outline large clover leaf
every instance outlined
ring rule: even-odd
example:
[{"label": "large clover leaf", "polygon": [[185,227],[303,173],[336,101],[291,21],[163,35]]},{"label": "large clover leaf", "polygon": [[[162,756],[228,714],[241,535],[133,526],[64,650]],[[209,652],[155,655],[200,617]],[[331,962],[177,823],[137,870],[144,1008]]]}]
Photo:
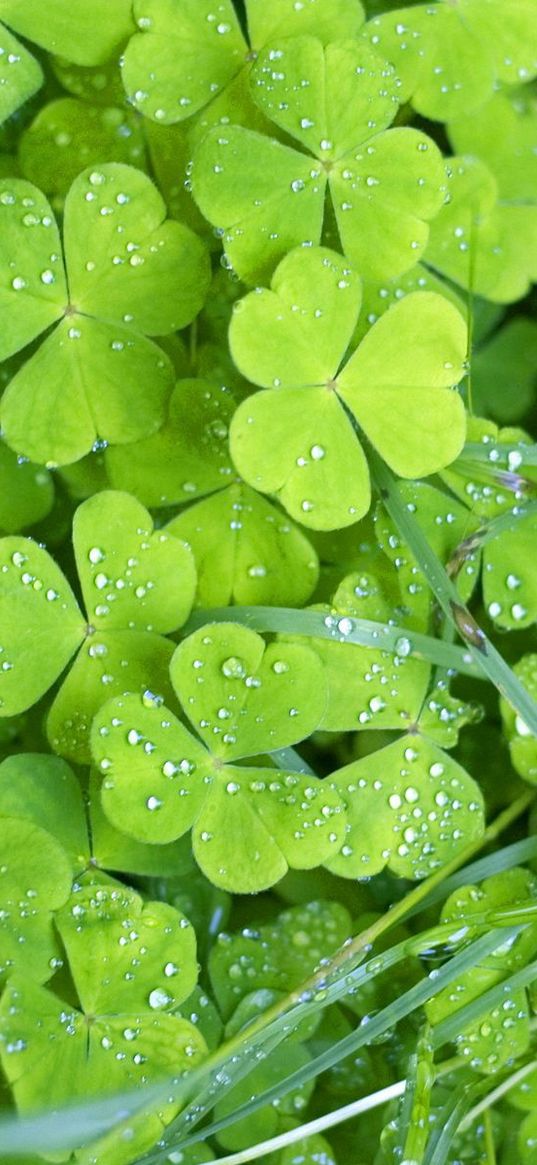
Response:
[{"label": "large clover leaf", "polygon": [[[466,1057],[473,1068],[485,1073],[493,1073],[526,1050],[530,1041],[529,1010],[526,990],[506,992],[501,1005],[494,1008],[476,1022],[462,1030],[455,1041],[459,1052]],[[533,925],[524,929],[514,940],[499,945],[492,955],[443,990],[426,1005],[428,1017],[435,1024],[481,995],[512,972],[521,968],[534,957],[537,947],[537,927]],[[520,902],[526,905],[537,896],[537,879],[523,868],[514,868],[504,873],[490,877],[479,886],[467,885],[450,896],[441,913],[442,922],[462,920],[466,924],[471,923],[472,916],[507,908],[515,909]]]},{"label": "large clover leaf", "polygon": [[197,0],[134,0],[134,14],[139,30],[129,41],[122,63],[123,80],[129,98],[145,116],[161,124],[171,124],[189,118],[214,100],[215,96],[233,88],[241,73],[247,74],[252,60],[272,36],[293,36],[308,33],[325,40],[354,35],[363,23],[363,10],[359,0],[307,0],[297,5],[293,0],[245,0],[249,45],[244,38],[231,0],[218,0],[217,4]]},{"label": "large clover leaf", "polygon": [[113,823],[137,839],[158,844],[178,838],[192,826],[194,854],[204,873],[217,885],[241,894],[267,888],[281,878],[289,866],[308,869],[320,864],[322,854],[336,853],[344,830],[340,799],[321,780],[265,767],[239,767],[234,761],[284,747],[308,735],[320,722],[326,697],[321,661],[308,647],[264,643],[260,636],[235,624],[210,624],[187,638],[176,650],[170,667],[173,686],[200,741],[164,706],[145,707],[138,696],[110,700],[95,718],[92,730],[92,753],[104,777],[102,797],[104,811]]},{"label": "large clover leaf", "polygon": [[42,982],[50,977],[56,964],[58,947],[52,924],[52,911],[64,905],[70,893],[72,878],[72,868],[63,848],[47,830],[28,820],[21,820],[17,814],[4,813],[0,806],[0,832],[2,859],[0,882],[0,946],[0,983],[14,971],[22,971],[36,982]]},{"label": "large clover leaf", "polygon": [[259,289],[238,302],[229,332],[232,354],[241,372],[255,383],[270,389],[249,398],[239,406],[231,426],[231,453],[240,473],[255,489],[276,494],[291,516],[316,529],[329,529],[352,524],[367,511],[370,503],[369,475],[364,452],[354,432],[349,413],[395,472],[407,478],[429,474],[450,463],[461,449],[466,429],[462,399],[450,388],[462,377],[467,331],[458,311],[438,294],[422,292],[409,295],[387,312],[371,329],[346,364],[342,362],[360,311],[361,292],[359,279],[340,256],[323,248],[295,249],[281,262],[272,280],[272,290]]},{"label": "large clover leaf", "polygon": [[209,278],[207,255],[201,241],[178,222],[165,221],[164,200],[142,172],[112,162],[98,170],[84,171],[74,182],[66,198],[64,222],[65,272],[62,261],[59,233],[47,200],[35,187],[17,178],[0,182],[0,217],[3,224],[0,258],[4,273],[0,297],[5,319],[0,355],[6,358],[40,335],[48,326],[61,321],[12,379],[2,399],[1,418],[7,442],[17,451],[41,463],[64,464],[77,460],[90,450],[97,437],[116,443],[130,442],[158,428],[164,419],[167,398],[173,384],[171,366],[164,354],[147,336],[172,332],[190,322],[202,305]]},{"label": "large clover leaf", "polygon": [[1,539],[0,599],[2,618],[2,650],[0,654],[0,694],[2,715],[10,716],[31,706],[46,692],[79,648],[73,667],[51,707],[48,722],[49,737],[55,750],[80,762],[89,759],[87,736],[93,714],[105,698],[115,693],[153,688],[170,693],[167,671],[173,647],[162,635],[177,628],[188,616],[195,592],[195,571],[191,552],[185,544],[165,533],[154,533],[151,518],[143,506],[127,494],[107,491],[95,495],[78,508],[73,525],[74,551],[87,614],[85,619],[62,573],[47,552],[30,539],[12,537]]},{"label": "large clover leaf", "polygon": [[[517,773],[525,780],[533,785],[537,784],[537,740],[525,722],[502,697],[500,704],[504,732],[509,744],[509,750],[512,764]],[[525,655],[514,665],[513,670],[533,698],[537,695],[537,656],[534,652]]]},{"label": "large clover leaf", "polygon": [[516,86],[537,73],[537,56],[535,50],[536,17],[534,0],[520,0],[507,8],[503,0],[442,0],[440,2],[400,8],[371,20],[364,31],[369,41],[393,63],[402,82],[402,99],[411,101],[418,112],[434,120],[448,121],[482,105],[500,83]]},{"label": "large clover leaf", "polygon": [[105,0],[90,0],[74,8],[70,0],[47,0],[46,8],[39,0],[25,0],[22,5],[19,0],[0,0],[0,18],[23,37],[35,42],[43,48],[78,64],[88,66],[104,63],[119,51],[133,30],[131,0],[115,0],[112,6]]},{"label": "large clover leaf", "polygon": [[[56,926],[65,949],[78,1001],[77,1005],[23,976],[11,977],[0,1004],[0,1058],[20,1112],[26,1112],[48,1103],[58,1103],[157,1080],[194,1066],[206,1051],[205,1040],[191,1023],[169,1012],[190,994],[197,978],[196,947],[192,926],[173,907],[157,902],[142,903],[140,896],[117,883],[88,880],[80,884],[67,904],[56,916]],[[173,1103],[134,1120],[127,1153],[120,1132],[106,1139],[107,1151],[102,1155],[98,1144],[77,1154],[80,1161],[118,1162],[132,1159],[133,1145],[140,1152],[152,1144],[175,1111]]]},{"label": "large clover leaf", "polygon": [[246,282],[263,281],[294,244],[320,243],[326,192],[329,188],[343,251],[370,277],[389,278],[411,267],[423,252],[428,238],[428,222],[443,205],[445,185],[440,154],[431,139],[415,129],[401,128],[387,131],[398,109],[396,76],[384,60],[358,41],[343,41],[326,46],[312,36],[272,42],[257,59],[251,74],[252,93],[263,112],[302,147],[300,151],[241,126],[215,126],[203,139],[195,155],[191,191],[206,218],[221,231],[228,260]]},{"label": "large clover leaf", "polygon": [[455,740],[435,707],[428,704],[413,730],[393,743],[339,770],[332,776],[331,783],[343,799],[347,814],[347,834],[340,853],[327,864],[332,872],[344,877],[371,877],[387,865],[399,877],[418,879],[426,877],[483,832],[483,798],[475,780],[434,741],[438,738],[449,747]]}]

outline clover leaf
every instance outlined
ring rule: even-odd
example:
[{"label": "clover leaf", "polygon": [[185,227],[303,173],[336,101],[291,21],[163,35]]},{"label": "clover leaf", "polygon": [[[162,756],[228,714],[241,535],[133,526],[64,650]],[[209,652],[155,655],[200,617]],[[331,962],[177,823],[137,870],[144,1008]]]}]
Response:
[{"label": "clover leaf", "polygon": [[499,85],[517,85],[537,72],[537,61],[534,49],[535,11],[533,0],[519,0],[507,10],[502,0],[458,0],[454,3],[440,1],[386,12],[370,21],[363,32],[370,42],[394,64],[402,83],[402,100],[411,101],[416,111],[434,120],[448,121],[482,105]]},{"label": "clover leaf", "polygon": [[[43,74],[40,64],[10,32],[4,25],[0,23],[0,125],[8,118],[38,90],[43,80]],[[3,8],[0,8],[0,15],[3,15]]]},{"label": "clover leaf", "polygon": [[182,0],[178,5],[171,0],[134,0],[134,13],[139,30],[129,41],[122,63],[123,80],[129,99],[147,117],[165,126],[189,118],[215,100],[216,96],[232,89],[235,82],[248,72],[250,62],[272,36],[293,36],[307,32],[326,40],[342,36],[354,36],[363,22],[363,9],[358,0],[307,0],[297,5],[293,0],[274,0],[268,5],[261,0],[245,0],[249,46],[243,35],[231,0],[219,0],[216,5],[200,0]]},{"label": "clover leaf", "polygon": [[[530,1037],[527,992],[523,989],[506,993],[501,1005],[493,1008],[476,1022],[463,1029],[455,1041],[457,1048],[469,1061],[471,1067],[485,1073],[495,1072],[527,1049]],[[437,1023],[447,1015],[451,1015],[503,979],[507,974],[523,967],[534,957],[537,947],[537,926],[525,927],[519,935],[505,943],[501,942],[491,956],[443,990],[426,1004],[427,1014],[432,1023]],[[534,875],[522,868],[513,868],[499,875],[493,875],[478,886],[466,885],[449,897],[441,913],[442,922],[462,920],[471,925],[472,916],[507,908],[515,908],[519,902],[527,905],[529,899],[534,900],[537,893],[537,881]]]},{"label": "clover leaf", "polygon": [[192,192],[204,216],[221,232],[228,261],[245,282],[265,281],[281,258],[295,245],[320,243],[326,191],[330,193],[343,252],[373,279],[393,277],[415,264],[428,242],[428,222],[443,205],[445,187],[441,158],[432,140],[418,130],[406,128],[388,129],[398,110],[397,83],[393,70],[361,41],[340,41],[326,46],[311,36],[271,42],[256,59],[250,78],[252,94],[264,114],[300,145],[300,151],[250,129],[235,125],[213,127],[203,138],[194,157]]},{"label": "clover leaf", "polygon": [[[516,713],[503,697],[500,704],[504,733],[508,742],[511,761],[515,770],[521,777],[532,785],[537,784],[537,742],[535,737],[520,715]],[[513,665],[513,670],[529,693],[534,697],[537,692],[537,655],[533,653],[527,653]]]},{"label": "clover leaf", "polygon": [[171,332],[191,321],[201,307],[208,283],[208,261],[203,245],[185,226],[165,220],[164,201],[146,175],[120,163],[111,163],[98,170],[86,170],[76,178],[66,198],[64,221],[65,273],[63,267],[59,232],[46,199],[35,187],[17,178],[0,182],[0,209],[3,225],[0,259],[3,269],[4,338],[0,353],[5,358],[35,339],[50,325],[60,322],[11,380],[2,399],[1,417],[7,442],[18,452],[38,462],[64,464],[77,460],[90,450],[97,437],[120,443],[134,440],[160,427],[172,382],[171,367],[163,352],[146,336]]},{"label": "clover leaf", "polygon": [[537,272],[537,211],[534,200],[526,204],[526,198],[506,199],[499,197],[498,185],[493,173],[483,161],[476,157],[456,156],[446,160],[448,198],[432,224],[424,262],[454,282],[498,303],[509,303],[524,295]]},{"label": "clover leaf", "polygon": [[[143,903],[139,895],[115,882],[88,880],[79,885],[64,908],[56,913],[56,926],[65,949],[77,998],[76,1004],[22,976],[12,976],[0,1002],[0,1058],[20,1112],[32,1111],[47,1099],[57,1103],[156,1080],[193,1066],[206,1052],[205,1042],[192,1023],[169,1013],[171,1007],[181,1003],[190,993],[197,979],[196,946],[192,926],[173,907],[157,902]],[[77,1154],[80,1161],[124,1161],[130,1159],[133,1141],[139,1152],[153,1143],[177,1108],[170,1102],[157,1111],[135,1118],[127,1153],[120,1132],[106,1138],[107,1153],[99,1154],[99,1143]],[[69,1073],[62,1070],[68,1057]]]},{"label": "clover leaf", "polygon": [[342,362],[359,313],[361,293],[359,278],[340,256],[323,248],[295,249],[281,262],[273,278],[271,290],[260,289],[239,300],[230,327],[230,347],[239,370],[256,384],[272,389],[247,398],[238,408],[231,425],[231,454],[240,473],[255,489],[276,494],[291,516],[318,530],[351,525],[370,508],[370,485],[366,459],[349,418],[350,414],[395,472],[406,477],[426,475],[450,463],[462,447],[465,431],[464,409],[460,396],[450,388],[462,377],[467,330],[456,308],[435,293],[419,292],[402,299],[373,326],[346,364]]},{"label": "clover leaf", "polygon": [[191,552],[182,542],[165,533],[154,533],[149,513],[133,497],[120,492],[104,491],[87,500],[76,512],[73,527],[73,543],[80,582],[87,613],[85,619],[61,571],[46,551],[30,539],[11,537],[0,540],[0,599],[2,606],[2,650],[0,654],[0,694],[2,715],[10,716],[31,706],[46,692],[78,650],[77,657],[49,712],[48,731],[54,749],[80,762],[89,759],[87,736],[92,716],[106,696],[125,691],[142,691],[153,686],[167,694],[170,690],[166,671],[174,648],[162,635],[177,628],[188,616],[195,592],[195,572]]},{"label": "clover leaf", "polygon": [[528,515],[517,521],[513,529],[504,531],[501,538],[492,539],[484,548],[483,561],[483,596],[488,613],[497,625],[510,630],[529,626],[537,621],[537,581],[534,576],[533,566],[537,544],[537,520]]},{"label": "clover leaf", "polygon": [[[354,573],[343,579],[329,604],[312,608],[325,613],[336,625],[342,641],[319,640],[311,641],[324,666],[328,689],[327,706],[319,727],[323,731],[355,731],[362,728],[387,730],[407,727],[417,719],[425,696],[430,670],[426,662],[409,657],[410,643],[401,636],[400,653],[368,648],[344,642],[345,632],[352,627],[352,618],[386,622],[393,617],[393,607],[382,583],[372,573]],[[289,637],[280,637],[280,641],[289,641]]]},{"label": "clover leaf", "polygon": [[23,972],[36,982],[43,982],[52,974],[58,952],[58,947],[52,924],[52,912],[63,905],[70,894],[72,878],[71,865],[62,847],[50,833],[38,824],[0,811],[0,832],[2,859],[0,886],[2,908],[0,914],[1,957],[0,962],[0,983],[14,971]]},{"label": "clover leaf", "polygon": [[[235,1151],[248,1148],[251,1144],[277,1135],[288,1128],[290,1119],[306,1107],[315,1085],[315,1080],[310,1080],[290,1090],[282,1088],[281,1093],[268,1104],[264,1105],[251,1114],[217,1133],[218,1143],[227,1150]],[[249,1100],[254,1095],[258,1095],[281,1082],[281,1052],[278,1048],[260,1064],[255,1066],[248,1076],[232,1087],[215,1106],[215,1118],[218,1120],[227,1116]],[[302,1045],[294,1044],[286,1047],[286,1065],[290,1075],[307,1065],[311,1057]]]},{"label": "clover leaf", "polygon": [[116,106],[93,106],[71,97],[62,97],[42,107],[20,138],[18,154],[22,175],[37,186],[48,196],[65,197],[72,183],[83,169],[105,163],[121,163],[144,168],[145,145],[142,133],[134,113]]},{"label": "clover leaf", "polygon": [[351,925],[349,912],[338,902],[318,900],[293,907],[280,913],[276,919],[257,927],[248,927],[236,934],[221,933],[210,954],[208,966],[212,989],[224,1019],[234,1014],[239,1004],[253,992],[269,989],[280,992],[289,992],[312,973],[320,959],[333,953],[349,936]]},{"label": "clover leaf", "polygon": [[112,8],[107,0],[91,0],[73,9],[70,0],[49,0],[45,9],[39,0],[26,0],[22,6],[18,0],[0,0],[0,18],[17,33],[51,52],[78,64],[88,66],[102,64],[118,53],[120,49],[133,30],[131,10],[131,0],[115,0]]},{"label": "clover leaf", "polygon": [[308,647],[265,643],[257,634],[237,625],[222,623],[203,628],[183,641],[173,655],[170,671],[173,686],[198,739],[160,702],[149,708],[136,695],[111,700],[97,713],[92,730],[92,754],[103,776],[102,805],[111,822],[139,840],[159,844],[176,839],[193,827],[193,853],[204,874],[216,885],[242,894],[268,887],[282,877],[289,867],[308,869],[320,864],[322,854],[336,853],[344,830],[339,797],[317,778],[277,771],[259,762],[253,767],[237,766],[236,761],[281,748],[309,735],[321,719],[325,698],[322,664]]},{"label": "clover leaf", "polygon": [[483,833],[483,799],[478,786],[463,768],[437,745],[427,723],[421,728],[419,720],[417,729],[383,748],[338,770],[332,775],[331,783],[341,796],[347,812],[347,836],[339,854],[326,864],[332,872],[343,877],[370,877],[388,866],[398,877],[417,879],[426,877]]}]

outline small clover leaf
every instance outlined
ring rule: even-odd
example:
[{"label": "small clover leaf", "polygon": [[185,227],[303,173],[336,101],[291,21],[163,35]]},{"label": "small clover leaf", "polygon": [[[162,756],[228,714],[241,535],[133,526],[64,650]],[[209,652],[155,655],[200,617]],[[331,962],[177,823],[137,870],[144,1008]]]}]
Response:
[{"label": "small clover leaf", "polygon": [[[537,740],[520,715],[516,713],[508,702],[502,698],[500,704],[504,733],[509,745],[509,750],[512,764],[518,774],[532,785],[537,784]],[[533,698],[537,695],[537,654],[530,653],[525,655],[513,666],[513,670]]]},{"label": "small clover leaf", "polygon": [[0,440],[0,531],[4,534],[12,534],[36,524],[48,515],[52,507],[54,499],[54,486],[50,473],[44,468],[27,461],[20,461],[4,442]]},{"label": "small clover leaf", "polygon": [[247,927],[241,933],[220,935],[209,956],[209,973],[213,991],[224,1018],[229,1018],[236,1010],[239,1003],[254,991],[269,989],[281,992],[289,992],[311,974],[321,958],[331,955],[348,938],[351,928],[350,914],[338,901],[312,901],[284,911],[273,921],[258,927]]},{"label": "small clover leaf", "polygon": [[104,811],[113,823],[137,839],[158,844],[178,838],[192,826],[194,855],[204,873],[215,885],[241,893],[264,889],[281,878],[289,866],[309,869],[319,864],[321,852],[336,853],[344,830],[339,797],[317,778],[260,767],[240,767],[229,762],[288,745],[311,733],[321,718],[325,697],[322,664],[308,647],[274,644],[266,647],[260,636],[237,625],[216,624],[191,635],[176,649],[171,666],[172,682],[188,716],[208,750],[159,702],[148,708],[137,696],[110,700],[95,718],[92,730],[92,753],[104,777],[102,796]]},{"label": "small clover leaf", "polygon": [[522,297],[537,274],[537,213],[534,201],[527,204],[525,198],[508,200],[499,197],[498,185],[492,171],[477,157],[456,156],[446,160],[446,168],[449,197],[431,226],[424,262],[457,284],[497,303],[509,303]]},{"label": "small clover leaf", "polygon": [[[78,1007],[20,976],[11,978],[0,1003],[0,1057],[21,1113],[39,1106],[45,1097],[57,1103],[160,1079],[193,1066],[207,1052],[204,1040],[191,1023],[168,1012],[189,994],[197,976],[194,936],[189,922],[174,909],[162,903],[143,903],[139,896],[116,882],[87,882],[79,887],[65,908],[57,913],[57,927],[65,947],[78,999]],[[105,1151],[100,1151],[101,1142],[77,1153],[79,1161],[126,1162],[134,1151],[141,1152],[156,1140],[177,1109],[172,1101],[155,1112],[134,1119],[127,1153],[120,1132],[104,1138]],[[64,1071],[67,1056],[70,1070]]]},{"label": "small clover leaf", "polygon": [[486,610],[497,626],[511,630],[528,627],[537,621],[537,583],[534,568],[537,539],[537,521],[535,517],[528,516],[518,519],[513,529],[503,531],[501,538],[492,539],[483,550],[483,594]]},{"label": "small clover leaf", "polygon": [[[431,138],[409,127],[387,130],[398,110],[397,82],[392,69],[363,42],[347,40],[324,46],[312,36],[272,42],[259,54],[251,73],[251,91],[262,112],[308,151],[307,155],[264,135],[236,125],[213,127],[202,140],[193,159],[192,192],[204,216],[223,233],[226,255],[241,278],[250,283],[265,279],[294,244],[317,244],[321,240],[325,195],[329,189],[343,252],[372,278],[390,278],[414,265],[427,244],[428,222],[442,207],[445,189],[441,157]],[[249,155],[247,171],[243,160]]]},{"label": "small clover leaf", "polygon": [[[468,1060],[471,1067],[485,1073],[493,1073],[527,1049],[530,1037],[528,1000],[525,990],[508,991],[500,1006],[494,1008],[460,1033],[455,1041],[457,1048]],[[521,968],[534,957],[537,947],[537,927],[533,925],[525,928],[514,940],[499,945],[492,955],[443,990],[426,1004],[427,1014],[432,1023],[438,1023],[447,1015],[451,1015],[503,979],[507,973]],[[513,868],[501,874],[490,877],[479,886],[467,885],[450,896],[441,912],[441,921],[446,922],[460,920],[471,926],[472,916],[507,908],[515,908],[520,902],[525,905],[537,896],[537,882],[534,875],[522,868]]]},{"label": "small clover leaf", "polygon": [[190,322],[201,307],[208,284],[208,259],[202,243],[188,228],[165,219],[164,201],[145,174],[119,163],[110,163],[97,170],[85,171],[76,178],[66,198],[64,224],[66,277],[63,269],[59,233],[48,204],[38,189],[17,178],[0,183],[0,208],[4,221],[3,243],[0,254],[6,273],[2,300],[7,316],[2,356],[7,357],[37,337],[48,325],[61,321],[10,382],[2,401],[2,422],[8,443],[18,452],[44,463],[65,464],[79,459],[91,449],[97,436],[118,443],[136,440],[161,426],[172,381],[172,367],[162,351],[146,336],[170,332]]},{"label": "small clover leaf", "polygon": [[329,529],[349,525],[366,512],[371,499],[367,463],[349,419],[349,411],[394,471],[406,478],[430,473],[451,462],[461,449],[466,429],[462,399],[450,388],[462,377],[467,331],[458,311],[438,294],[422,292],[409,295],[386,313],[371,329],[345,365],[339,369],[358,317],[361,284],[342,258],[323,248],[295,249],[283,260],[273,277],[272,290],[257,290],[238,302],[230,328],[230,346],[238,369],[255,383],[279,390],[259,393],[240,404],[231,425],[231,453],[240,473],[252,487],[277,494],[291,516],[316,529]]},{"label": "small clover leaf", "polygon": [[343,799],[347,814],[347,836],[339,854],[326,864],[333,873],[343,877],[368,877],[379,872],[387,865],[399,878],[420,879],[427,876],[483,833],[483,800],[478,786],[462,767],[424,735],[408,734],[389,745],[339,770],[332,776],[331,783]]},{"label": "small clover leaf", "polygon": [[93,106],[70,97],[62,97],[44,106],[20,137],[18,154],[22,175],[50,196],[65,197],[72,183],[83,169],[105,163],[122,163],[144,168],[145,149],[143,136],[134,113],[116,106]]},{"label": "small clover leaf", "polygon": [[[313,609],[324,612],[335,621],[343,642],[333,642],[322,640],[311,641],[324,666],[328,689],[328,703],[318,729],[329,732],[354,731],[361,729],[405,729],[417,719],[424,699],[431,667],[425,662],[407,656],[408,641],[401,639],[401,654],[344,643],[344,636],[351,617],[386,622],[394,615],[387,590],[373,574],[357,573],[346,576],[340,584],[330,603]],[[280,637],[280,641],[288,641],[288,637]]]},{"label": "small clover leaf", "polygon": [[[315,1083],[314,1079],[290,1090],[283,1087],[280,1095],[248,1116],[234,1122],[217,1134],[218,1143],[229,1152],[246,1149],[254,1142],[265,1140],[285,1131],[289,1126],[289,1119],[306,1106],[311,1096]],[[232,1087],[215,1106],[215,1119],[219,1120],[229,1115],[252,1098],[281,1083],[281,1050],[276,1050],[260,1064],[255,1066],[248,1076]],[[311,1057],[303,1046],[295,1044],[286,1047],[286,1072],[291,1075],[309,1063]]]},{"label": "small clover leaf", "polygon": [[[43,81],[43,74],[40,64],[10,32],[4,25],[0,23],[0,124],[18,110],[40,87]],[[3,7],[0,14],[3,15]]]},{"label": "small clover leaf", "polygon": [[519,0],[507,10],[502,0],[461,0],[454,4],[449,2],[431,3],[401,8],[372,19],[363,31],[369,42],[393,63],[402,82],[402,100],[411,100],[416,111],[437,121],[448,121],[482,105],[500,83],[514,85],[531,78],[537,70],[537,58],[534,50],[535,32],[535,6],[532,0]]},{"label": "small clover leaf", "polygon": [[0,655],[0,694],[2,715],[11,715],[32,705],[50,687],[79,647],[78,655],[50,710],[48,724],[49,737],[56,751],[79,762],[89,760],[87,737],[92,716],[106,696],[125,691],[141,691],[152,686],[171,698],[167,669],[174,648],[161,634],[176,629],[189,614],[195,593],[195,570],[188,546],[164,532],[154,533],[150,516],[136,499],[120,492],[104,491],[85,501],[76,513],[73,526],[75,556],[87,612],[86,622],[61,572],[48,554],[30,539],[6,538],[1,540],[0,597],[3,609],[2,651]]},{"label": "small clover leaf", "polygon": [[16,32],[45,49],[80,65],[90,66],[104,63],[117,54],[133,30],[131,10],[131,0],[115,0],[112,8],[107,0],[90,0],[74,9],[70,0],[49,0],[45,10],[40,0],[27,0],[21,5],[19,0],[0,0],[0,17]]},{"label": "small clover leaf", "polygon": [[303,533],[263,497],[242,483],[238,482],[187,509],[166,525],[168,532],[188,543],[194,554],[198,579],[196,605],[203,607],[227,606],[232,603],[261,605],[302,606],[310,597],[317,582],[319,571],[317,555]]}]

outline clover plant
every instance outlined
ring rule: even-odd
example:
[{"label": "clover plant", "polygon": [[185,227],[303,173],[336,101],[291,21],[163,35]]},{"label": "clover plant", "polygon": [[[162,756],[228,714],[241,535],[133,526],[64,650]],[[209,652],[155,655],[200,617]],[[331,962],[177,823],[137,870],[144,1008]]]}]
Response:
[{"label": "clover plant", "polygon": [[206,1165],[214,1160],[233,1165],[537,1165],[537,583],[537,299],[537,0],[84,0],[0,0],[0,1165]]}]

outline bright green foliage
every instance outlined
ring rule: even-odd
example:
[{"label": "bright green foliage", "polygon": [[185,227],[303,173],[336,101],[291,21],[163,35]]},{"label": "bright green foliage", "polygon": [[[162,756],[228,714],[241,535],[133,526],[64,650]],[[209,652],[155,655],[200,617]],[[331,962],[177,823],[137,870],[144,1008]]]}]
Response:
[{"label": "bright green foliage", "polygon": [[[529,1040],[529,1011],[525,990],[507,993],[500,1006],[494,1008],[476,1023],[463,1030],[455,1041],[460,1054],[468,1058],[470,1066],[484,1073],[494,1072],[526,1050]],[[468,974],[433,998],[426,1008],[429,1019],[435,1023],[467,1004],[512,972],[522,967],[533,958],[537,949],[537,928],[533,924],[511,942],[500,944],[491,956]],[[481,915],[501,909],[515,909],[518,903],[527,904],[536,898],[537,882],[534,876],[524,869],[517,868],[485,880],[480,886],[466,886],[455,892],[447,901],[441,913],[441,920],[472,924],[472,915]]]},{"label": "bright green foliage", "polygon": [[173,331],[189,322],[202,305],[208,279],[207,259],[202,245],[188,229],[165,219],[164,201],[145,174],[121,164],[111,163],[98,170],[87,170],[74,181],[65,203],[64,232],[66,276],[63,269],[58,229],[45,197],[33,186],[20,180],[3,180],[0,192],[2,239],[0,258],[10,272],[1,296],[6,327],[0,353],[6,358],[35,338],[53,322],[62,321],[12,379],[2,401],[1,418],[8,444],[24,455],[51,464],[74,462],[90,450],[97,437],[122,444],[158,428],[164,417],[166,398],[172,386],[171,368],[162,351],[145,336]]},{"label": "bright green foliage", "polygon": [[247,928],[237,935],[221,934],[210,955],[209,970],[213,992],[224,1018],[230,1017],[241,1002],[253,992],[270,989],[284,993],[296,986],[311,974],[320,959],[333,953],[349,935],[351,927],[349,914],[339,902],[314,901],[285,910],[270,924]]},{"label": "bright green foliage", "polygon": [[537,684],[535,559],[537,498],[535,281],[537,277],[537,0],[0,0],[0,1158],[2,1165],[196,1165],[237,1156],[283,1165],[537,1165],[535,971],[537,956]]},{"label": "bright green foliage", "polygon": [[343,799],[347,814],[347,833],[340,854],[328,864],[332,872],[344,877],[370,877],[388,865],[398,876],[413,879],[424,878],[461,848],[480,836],[483,830],[483,800],[478,786],[465,770],[436,744],[426,724],[422,730],[419,720],[417,730],[341,769],[333,775],[331,783]]},{"label": "bright green foliage", "polygon": [[188,717],[204,744],[200,743],[158,700],[148,707],[136,696],[112,700],[97,714],[92,731],[92,752],[103,776],[103,809],[113,823],[140,841],[162,844],[181,836],[192,826],[194,854],[204,873],[218,886],[243,894],[270,886],[291,867],[312,868],[337,851],[345,828],[340,798],[318,780],[290,772],[276,773],[268,767],[240,767],[233,763],[246,757],[284,747],[308,735],[321,719],[326,697],[321,663],[307,647],[273,644],[266,648],[262,639],[254,633],[233,624],[218,624],[188,637],[175,652],[171,666],[171,681]]},{"label": "bright green foliage", "polygon": [[[65,948],[78,1005],[19,976],[11,978],[0,1005],[0,1058],[21,1112],[34,1108],[46,1089],[55,1103],[74,1097],[82,1098],[108,1090],[111,1082],[117,1090],[194,1066],[207,1050],[204,1041],[191,1023],[168,1013],[189,994],[197,978],[194,934],[186,919],[171,907],[161,903],[142,904],[141,897],[117,883],[88,880],[77,887],[68,903],[56,916],[56,925]],[[173,1105],[134,1121],[135,1146],[138,1152],[151,1145],[173,1113]],[[115,1136],[103,1156],[96,1147],[94,1161],[128,1161],[131,1151],[121,1150],[121,1137]],[[89,1160],[84,1150],[78,1159]],[[69,1072],[61,1071],[68,1060]],[[36,1027],[30,1016],[39,1018]]]},{"label": "bright green foliage", "polygon": [[19,158],[22,174],[48,195],[64,197],[81,169],[105,163],[119,162],[144,169],[145,146],[141,130],[134,115],[116,106],[92,106],[67,96],[52,102],[41,109],[20,139]]},{"label": "bright green foliage", "polygon": [[370,42],[393,63],[402,81],[402,99],[411,101],[416,111],[434,120],[448,121],[480,106],[491,96],[498,83],[515,86],[537,73],[537,55],[535,49],[535,35],[537,27],[537,12],[534,0],[518,0],[507,8],[502,0],[441,0],[383,14],[369,23],[364,32]]},{"label": "bright green foliage", "polygon": [[85,620],[62,573],[45,550],[29,539],[9,537],[0,542],[3,566],[0,585],[3,620],[0,685],[2,715],[12,715],[33,705],[56,679],[79,647],[73,667],[56,697],[49,714],[48,735],[55,750],[78,761],[89,761],[87,736],[93,713],[111,694],[127,691],[142,691],[152,686],[169,694],[167,671],[173,647],[162,635],[177,628],[189,615],[195,591],[195,571],[191,552],[185,544],[167,534],[152,532],[152,522],[144,507],[129,495],[108,490],[89,499],[77,510],[73,527],[73,544],[87,616]]},{"label": "bright green foliage", "polygon": [[[438,212],[444,199],[445,183],[438,151],[430,138],[414,129],[403,128],[387,131],[398,110],[397,81],[391,68],[362,42],[340,41],[325,47],[313,36],[273,42],[257,58],[251,74],[251,92],[262,112],[301,147],[300,151],[241,126],[216,126],[204,137],[194,159],[192,192],[202,212],[223,234],[224,249],[230,264],[246,282],[265,281],[278,261],[295,245],[320,243],[326,191],[330,193],[343,252],[362,269],[367,269],[373,278],[390,278],[413,266],[424,250],[428,236],[427,222]],[[244,163],[248,156],[250,165],[246,173]],[[390,177],[397,173],[397,184]]]},{"label": "bright green foliage", "polygon": [[[341,370],[341,364],[358,316],[361,299],[360,280],[338,255],[323,248],[307,250],[295,249],[282,261],[273,278],[271,290],[256,291],[239,301],[231,324],[230,341],[233,357],[243,374],[268,390],[244,401],[234,416],[231,429],[231,452],[240,474],[253,486],[265,492],[276,492],[292,517],[320,530],[349,525],[366,512],[370,503],[369,475],[364,455],[349,419],[349,411],[390,466],[399,474],[409,477],[431,473],[453,460],[464,441],[465,421],[461,399],[451,388],[462,376],[467,332],[459,313],[440,297],[429,292],[406,297],[377,322]],[[430,396],[434,392],[435,408],[430,409]]]},{"label": "bright green foliage", "polygon": [[[500,703],[504,732],[509,744],[509,750],[513,766],[523,779],[527,780],[532,785],[537,784],[537,741],[522,718],[502,699]],[[526,654],[514,666],[514,671],[519,677],[522,683],[532,696],[537,692],[537,654]]]},{"label": "bright green foliage", "polygon": [[131,11],[131,0],[115,0],[112,8],[107,0],[90,0],[74,10],[71,0],[48,0],[45,10],[40,0],[25,0],[22,6],[18,0],[0,0],[0,17],[16,32],[51,52],[63,56],[79,65],[90,66],[104,63],[117,53],[133,30]]},{"label": "bright green foliage", "polygon": [[[4,122],[29,98],[39,89],[43,79],[42,69],[38,62],[10,32],[0,23],[0,123]],[[3,16],[3,6],[1,12]]]}]

